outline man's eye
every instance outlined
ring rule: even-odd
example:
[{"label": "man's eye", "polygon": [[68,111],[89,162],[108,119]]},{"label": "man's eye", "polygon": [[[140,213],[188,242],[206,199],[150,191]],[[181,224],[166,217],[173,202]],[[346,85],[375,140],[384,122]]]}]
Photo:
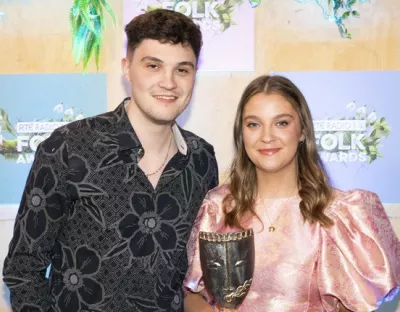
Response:
[{"label": "man's eye", "polygon": [[157,69],[158,67],[158,65],[154,64],[148,64],[147,67],[151,69]]},{"label": "man's eye", "polygon": [[190,73],[189,72],[187,69],[183,68],[179,68],[178,71],[179,73],[184,74]]}]

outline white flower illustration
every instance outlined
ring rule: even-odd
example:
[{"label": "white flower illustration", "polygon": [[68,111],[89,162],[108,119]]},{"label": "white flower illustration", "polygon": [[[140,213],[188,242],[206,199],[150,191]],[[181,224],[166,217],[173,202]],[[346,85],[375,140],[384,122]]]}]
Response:
[{"label": "white flower illustration", "polygon": [[80,114],[76,116],[75,119],[76,120],[80,120],[84,118],[85,117],[81,114]]},{"label": "white flower illustration", "polygon": [[366,113],[366,107],[364,106],[359,107],[356,111],[356,114],[363,115],[367,114]]},{"label": "white flower illustration", "polygon": [[61,103],[59,104],[58,104],[55,106],[53,110],[58,113],[62,113],[64,108],[63,107],[62,103]]},{"label": "white flower illustration", "polygon": [[64,115],[68,115],[66,116],[71,117],[74,115],[74,112],[72,108],[70,108],[64,111]]},{"label": "white flower illustration", "polygon": [[375,112],[371,112],[367,117],[367,119],[370,123],[374,123],[377,119],[377,116]]},{"label": "white flower illustration", "polygon": [[353,102],[348,103],[345,108],[346,108],[346,110],[350,111],[354,111],[356,107],[356,105],[355,101],[351,101]]}]

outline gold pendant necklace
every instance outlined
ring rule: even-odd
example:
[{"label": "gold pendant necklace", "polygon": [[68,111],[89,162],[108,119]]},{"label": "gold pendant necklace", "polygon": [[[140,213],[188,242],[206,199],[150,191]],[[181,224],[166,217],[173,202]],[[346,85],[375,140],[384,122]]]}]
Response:
[{"label": "gold pendant necklace", "polygon": [[269,232],[274,232],[275,231],[275,227],[271,225],[269,228]]},{"label": "gold pendant necklace", "polygon": [[[281,214],[276,218],[274,222],[272,222],[270,217],[268,213],[268,210],[265,204],[265,199],[263,198],[261,198],[263,205],[263,207],[269,221],[270,225],[268,228],[268,231],[271,232],[275,232],[276,228],[276,226],[275,226],[278,222],[281,215]],[[297,186],[296,186],[286,201],[284,206],[284,210],[286,210],[287,207],[289,202],[296,190]]]}]

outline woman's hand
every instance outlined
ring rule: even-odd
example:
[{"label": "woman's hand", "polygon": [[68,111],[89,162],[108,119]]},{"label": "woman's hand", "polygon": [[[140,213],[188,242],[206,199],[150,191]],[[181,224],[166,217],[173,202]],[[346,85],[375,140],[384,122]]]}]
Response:
[{"label": "woman's hand", "polygon": [[339,312],[351,312],[351,311],[347,309],[340,303],[338,304],[339,306]]},{"label": "woman's hand", "polygon": [[215,312],[214,308],[199,294],[195,293],[192,293],[187,291],[184,300],[184,311],[187,312]]}]

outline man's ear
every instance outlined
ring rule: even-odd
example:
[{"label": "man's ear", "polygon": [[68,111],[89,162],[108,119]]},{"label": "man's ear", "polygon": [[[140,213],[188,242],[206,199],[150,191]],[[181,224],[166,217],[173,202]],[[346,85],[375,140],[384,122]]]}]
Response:
[{"label": "man's ear", "polygon": [[127,80],[130,81],[130,77],[129,73],[130,67],[130,62],[128,58],[126,57],[125,57],[121,59],[121,68],[124,75]]}]

